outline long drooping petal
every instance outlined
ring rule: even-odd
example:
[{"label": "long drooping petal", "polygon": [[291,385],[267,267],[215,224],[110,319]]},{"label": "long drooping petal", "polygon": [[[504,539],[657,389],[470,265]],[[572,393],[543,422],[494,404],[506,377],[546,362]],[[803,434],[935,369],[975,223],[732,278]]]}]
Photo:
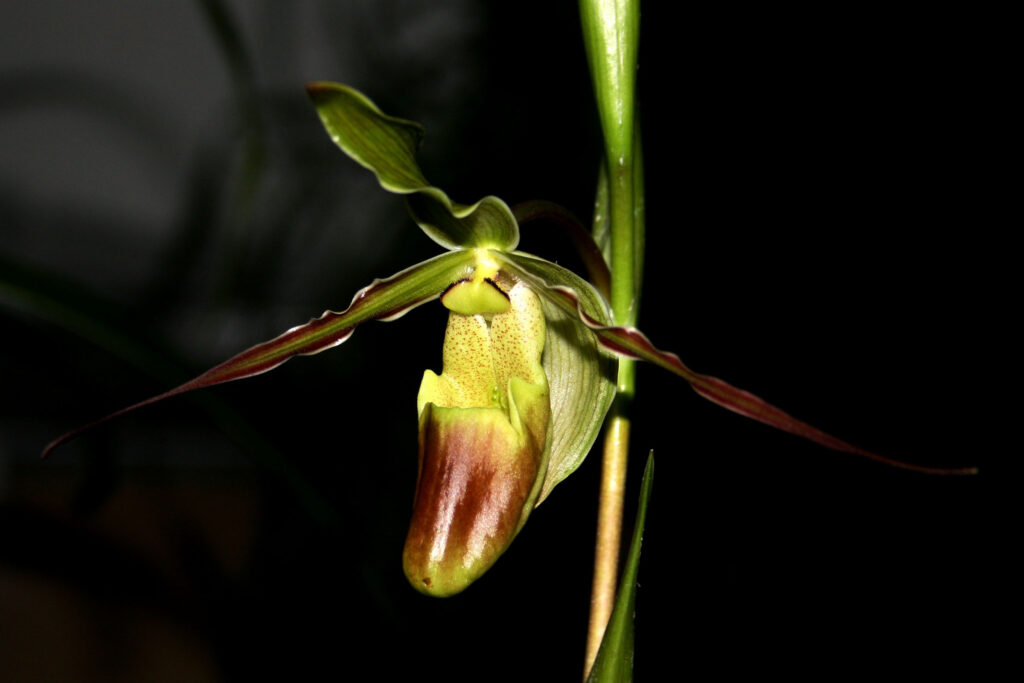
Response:
[{"label": "long drooping petal", "polygon": [[751,393],[733,386],[717,378],[695,372],[682,363],[676,354],[658,349],[636,328],[611,326],[593,314],[592,293],[569,285],[552,276],[560,266],[518,252],[500,256],[504,266],[513,272],[515,276],[528,282],[543,299],[574,315],[595,334],[602,349],[621,357],[648,361],[685,379],[699,395],[725,408],[786,432],[802,437],[833,450],[862,456],[900,468],[934,474],[974,474],[977,468],[936,468],[912,464],[882,456],[844,441],[792,416]]},{"label": "long drooping petal", "polygon": [[349,338],[357,325],[368,320],[392,321],[400,317],[413,308],[437,298],[448,285],[465,277],[471,271],[474,258],[472,252],[460,250],[446,253],[402,271],[386,279],[376,281],[356,293],[349,307],[341,313],[329,311],[303,325],[294,327],[277,337],[252,347],[175,388],[110,414],[98,420],[65,434],[48,444],[42,453],[43,458],[57,447],[94,427],[143,407],[186,392],[256,375],[274,369],[296,355],[312,355],[341,344]]},{"label": "long drooping petal", "polygon": [[519,240],[519,229],[513,213],[501,199],[490,195],[471,205],[463,205],[453,202],[444,192],[427,181],[414,158],[423,137],[423,128],[417,123],[386,115],[365,95],[345,85],[327,82],[308,84],[307,90],[327,131],[335,143],[349,156],[361,165],[374,172],[383,188],[394,193],[405,195],[412,217],[429,237],[446,249],[483,247],[507,250],[515,249]]}]

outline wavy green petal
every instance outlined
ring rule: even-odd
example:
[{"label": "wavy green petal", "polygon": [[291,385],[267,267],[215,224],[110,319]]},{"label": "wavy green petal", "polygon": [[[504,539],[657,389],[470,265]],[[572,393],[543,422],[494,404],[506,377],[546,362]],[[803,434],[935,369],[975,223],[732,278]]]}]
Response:
[{"label": "wavy green petal", "polygon": [[357,293],[348,308],[340,313],[329,311],[303,325],[295,327],[273,339],[254,346],[173,389],[122,409],[61,436],[47,445],[42,454],[44,458],[57,447],[92,428],[143,407],[186,392],[256,375],[273,369],[297,355],[312,355],[341,344],[351,336],[356,326],[368,320],[393,321],[414,308],[438,297],[448,285],[466,277],[471,272],[474,258],[472,252],[456,250],[420,263],[383,280],[377,280]]},{"label": "wavy green petal", "polygon": [[471,205],[454,203],[443,191],[429,183],[416,162],[416,153],[425,133],[419,124],[384,114],[371,100],[353,88],[338,83],[318,82],[307,85],[307,90],[327,131],[335,143],[351,158],[376,174],[381,186],[390,192],[405,195],[412,217],[429,237],[446,249],[483,247],[506,250],[514,250],[519,240],[518,225],[509,207],[499,198],[490,195]]},{"label": "wavy green petal", "polygon": [[[542,300],[570,314],[574,313],[579,321],[593,332],[601,349],[623,358],[648,361],[685,379],[699,395],[727,409],[781,430],[801,437],[833,450],[869,458],[898,468],[932,474],[964,475],[977,473],[977,468],[938,468],[909,463],[880,455],[844,441],[792,416],[762,399],[717,378],[695,372],[685,365],[676,354],[658,349],[636,328],[609,325],[593,313],[595,292],[588,286],[582,290],[550,279],[546,283],[535,258],[531,257],[532,261],[523,261],[524,255],[510,255],[512,268],[529,263],[532,270],[516,273],[533,285]],[[548,267],[559,268],[551,263]]]}]

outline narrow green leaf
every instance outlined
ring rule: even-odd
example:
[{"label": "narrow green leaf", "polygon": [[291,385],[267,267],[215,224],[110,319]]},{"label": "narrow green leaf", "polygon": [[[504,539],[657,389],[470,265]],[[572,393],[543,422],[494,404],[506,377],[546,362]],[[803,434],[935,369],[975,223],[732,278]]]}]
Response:
[{"label": "narrow green leaf", "polygon": [[630,148],[633,142],[636,69],[639,40],[639,0],[580,0],[580,10],[584,41],[598,105],[598,109],[610,163],[620,157],[626,159],[631,157]]},{"label": "narrow green leaf", "polygon": [[378,280],[358,292],[347,309],[340,313],[329,311],[303,325],[292,328],[276,338],[252,347],[171,390],[122,409],[61,436],[47,445],[42,454],[44,458],[58,446],[99,425],[151,404],[194,390],[257,375],[275,368],[297,355],[312,355],[341,344],[351,336],[356,326],[368,320],[393,321],[414,308],[438,297],[448,285],[465,277],[472,270],[473,252],[457,251],[446,253],[416,265],[384,280]]},{"label": "narrow green leaf", "polygon": [[601,353],[595,336],[579,323],[575,309],[566,310],[553,301],[546,290],[552,285],[562,285],[582,293],[580,304],[590,317],[611,322],[606,301],[584,280],[570,271],[540,258],[517,252],[513,254],[494,254],[507,269],[520,279],[526,281],[541,299],[547,322],[547,342],[543,362],[549,385],[552,409],[551,452],[547,473],[538,502],[543,501],[554,487],[580,466],[596,439],[615,394],[616,359],[607,354]]},{"label": "narrow green leaf", "polygon": [[[637,159],[634,153],[634,143],[638,133],[635,100],[637,58],[639,39],[639,0],[580,0],[579,4],[585,49],[592,77],[604,142],[605,160],[608,176],[610,237],[609,262],[612,273],[610,302],[616,324],[630,326],[637,322],[640,273],[636,270],[641,261],[635,250],[643,245],[642,234],[637,233]],[[619,365],[618,391],[626,397],[632,396],[635,384],[635,371],[631,361]]]},{"label": "narrow green leaf", "polygon": [[335,143],[352,159],[375,173],[382,187],[394,193],[405,195],[412,217],[429,237],[446,249],[479,247],[512,250],[517,246],[519,239],[518,226],[510,209],[500,198],[489,196],[472,205],[462,205],[454,202],[441,190],[431,185],[424,176],[416,160],[416,153],[424,135],[423,128],[417,123],[386,115],[367,97],[353,88],[338,83],[318,82],[307,85],[307,90],[327,131]]},{"label": "narrow green leaf", "polygon": [[605,631],[597,657],[587,679],[587,683],[628,683],[632,681],[634,646],[634,619],[638,568],[647,508],[653,481],[654,460],[652,451],[649,455],[644,472],[636,520],[628,557],[619,585],[614,608]]}]

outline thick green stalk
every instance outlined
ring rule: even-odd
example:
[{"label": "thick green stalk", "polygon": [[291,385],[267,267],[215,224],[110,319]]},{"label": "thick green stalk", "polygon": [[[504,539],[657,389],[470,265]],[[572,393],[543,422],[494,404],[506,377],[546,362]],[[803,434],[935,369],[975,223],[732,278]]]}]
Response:
[{"label": "thick green stalk", "polygon": [[[611,302],[615,323],[632,326],[636,322],[641,260],[636,248],[642,249],[642,182],[637,170],[635,107],[635,84],[639,21],[639,0],[581,0],[580,7],[584,39],[596,96],[605,146],[605,161],[608,174],[608,210],[611,226],[610,264],[612,273]],[[617,396],[606,427],[593,585],[585,671],[589,671],[596,656],[614,601],[620,546],[625,475],[628,456],[630,421],[628,411],[635,388],[635,365],[623,359],[620,363]]]}]

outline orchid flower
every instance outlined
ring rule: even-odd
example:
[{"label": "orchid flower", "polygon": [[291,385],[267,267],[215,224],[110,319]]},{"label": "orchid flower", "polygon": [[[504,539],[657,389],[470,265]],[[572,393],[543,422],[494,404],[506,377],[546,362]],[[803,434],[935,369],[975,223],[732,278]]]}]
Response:
[{"label": "orchid flower", "polygon": [[331,311],[246,350],[177,387],[61,436],[46,447],[43,455],[93,426],[178,394],[266,372],[299,355],[311,355],[342,344],[367,320],[394,321],[413,308],[437,299],[449,310],[441,375],[426,370],[418,396],[419,432],[418,481],[403,559],[406,576],[418,591],[441,596],[458,593],[485,572],[507,548],[530,514],[587,457],[614,397],[617,359],[645,360],[680,376],[702,397],[730,410],[837,451],[863,456],[902,468],[935,473],[965,473],[971,470],[934,469],[889,459],[844,442],[723,381],[692,371],[674,354],[657,349],[638,329],[613,325],[609,304],[599,290],[570,270],[517,249],[520,229],[514,213],[501,199],[490,195],[471,205],[458,204],[426,180],[414,157],[424,134],[419,124],[383,114],[364,94],[341,84],[321,82],[308,85],[308,92],[330,137],[347,155],[374,173],[384,189],[404,196],[411,218],[446,252],[362,288],[343,312]]}]

